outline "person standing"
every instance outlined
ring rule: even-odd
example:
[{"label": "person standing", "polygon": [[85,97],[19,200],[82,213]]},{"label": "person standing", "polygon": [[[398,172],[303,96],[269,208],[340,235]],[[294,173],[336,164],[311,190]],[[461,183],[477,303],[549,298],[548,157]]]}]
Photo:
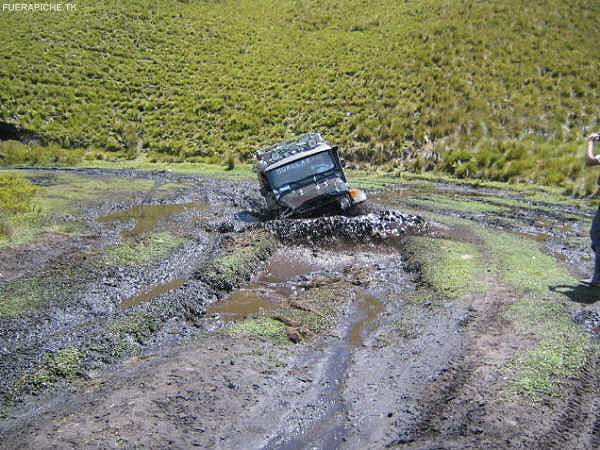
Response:
[{"label": "person standing", "polygon": [[[595,254],[595,260],[593,276],[587,280],[582,280],[582,282],[590,286],[596,287],[600,287],[600,207],[599,207],[593,219],[590,233],[591,241],[591,247]],[[595,166],[600,165],[600,155],[595,154],[595,143],[600,140],[600,133],[594,133],[588,137],[587,143],[586,162],[586,166]]]}]

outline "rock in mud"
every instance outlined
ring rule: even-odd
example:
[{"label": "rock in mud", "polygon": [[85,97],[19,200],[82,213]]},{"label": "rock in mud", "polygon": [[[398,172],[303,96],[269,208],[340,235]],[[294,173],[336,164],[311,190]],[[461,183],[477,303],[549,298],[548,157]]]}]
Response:
[{"label": "rock in mud", "polygon": [[339,216],[330,216],[299,220],[289,219],[276,220],[265,223],[264,227],[276,235],[281,241],[292,244],[310,244],[330,241],[335,241],[339,239],[355,242],[374,241],[380,241],[404,235],[421,233],[426,230],[426,223],[422,217],[404,214],[394,210],[383,210],[356,217]]}]

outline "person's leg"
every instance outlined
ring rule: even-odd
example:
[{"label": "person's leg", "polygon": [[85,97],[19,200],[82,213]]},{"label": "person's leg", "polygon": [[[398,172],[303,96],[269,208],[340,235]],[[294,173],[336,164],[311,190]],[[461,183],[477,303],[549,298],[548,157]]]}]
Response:
[{"label": "person's leg", "polygon": [[593,220],[590,235],[592,243],[592,249],[594,250],[595,256],[594,272],[591,280],[591,284],[600,284],[600,207],[596,213]]}]

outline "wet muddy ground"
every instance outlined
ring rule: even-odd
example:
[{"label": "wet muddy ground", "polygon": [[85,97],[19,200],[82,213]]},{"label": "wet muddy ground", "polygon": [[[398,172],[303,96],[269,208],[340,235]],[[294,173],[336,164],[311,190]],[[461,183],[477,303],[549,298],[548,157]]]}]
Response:
[{"label": "wet muddy ground", "polygon": [[257,213],[262,205],[255,182],[158,172],[91,170],[21,171],[45,190],[49,223],[28,243],[0,248],[0,379],[2,448],[353,448],[596,448],[600,442],[598,348],[600,291],[577,284],[577,278],[590,274],[592,263],[587,237],[593,207],[540,191],[523,191],[418,180],[380,183],[368,190],[371,205],[365,215],[261,222]]}]

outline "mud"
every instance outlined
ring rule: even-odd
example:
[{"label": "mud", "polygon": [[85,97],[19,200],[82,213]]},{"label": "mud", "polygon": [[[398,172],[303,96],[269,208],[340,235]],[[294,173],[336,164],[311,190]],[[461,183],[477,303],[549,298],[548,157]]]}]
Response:
[{"label": "mud", "polygon": [[149,302],[167,293],[179,288],[185,284],[185,279],[178,278],[171,281],[169,281],[153,287],[124,301],[121,305],[121,309],[125,309]]},{"label": "mud", "polygon": [[403,214],[398,211],[390,210],[383,210],[356,217],[337,216],[323,217],[301,220],[277,220],[268,222],[265,227],[276,235],[284,242],[290,244],[302,244],[309,245],[316,244],[331,243],[341,239],[351,242],[381,241],[408,234],[424,233],[426,229],[426,223],[418,216]]},{"label": "mud", "polygon": [[[589,360],[579,378],[567,382],[564,399],[547,399],[535,415],[529,405],[504,404],[499,393],[507,375],[499,370],[525,342],[502,320],[504,308],[516,300],[514,291],[500,285],[485,294],[471,293],[460,299],[419,297],[423,288],[418,270],[405,251],[404,238],[417,234],[468,242],[480,248],[481,239],[445,218],[462,217],[490,230],[509,230],[537,243],[579,275],[591,270],[585,230],[591,214],[574,206],[524,199],[512,191],[437,183],[414,183],[370,193],[371,205],[367,215],[261,221],[256,213],[263,205],[254,181],[234,181],[162,172],[93,170],[26,172],[46,184],[51,174],[73,173],[94,179],[110,177],[152,180],[151,190],[86,200],[81,218],[86,234],[67,238],[49,234],[24,247],[0,251],[1,291],[5,296],[33,292],[19,314],[0,316],[1,448],[351,448],[536,448],[536,436],[544,435],[544,447],[594,448],[598,443],[597,360]],[[573,321],[594,337],[600,326],[597,295],[574,285],[555,288],[573,302]],[[68,348],[81,352],[74,374],[47,382],[49,358]],[[167,244],[164,250],[150,248],[149,242]],[[160,190],[167,183],[176,184],[176,189]],[[451,199],[435,206],[436,198]]]},{"label": "mud", "polygon": [[121,235],[125,238],[140,238],[153,231],[161,220],[188,210],[195,209],[200,210],[207,209],[208,205],[201,203],[187,203],[185,204],[166,204],[150,205],[146,204],[120,211],[115,212],[102,216],[97,219],[98,223],[125,222],[133,221],[134,225],[131,229],[124,229]]}]

